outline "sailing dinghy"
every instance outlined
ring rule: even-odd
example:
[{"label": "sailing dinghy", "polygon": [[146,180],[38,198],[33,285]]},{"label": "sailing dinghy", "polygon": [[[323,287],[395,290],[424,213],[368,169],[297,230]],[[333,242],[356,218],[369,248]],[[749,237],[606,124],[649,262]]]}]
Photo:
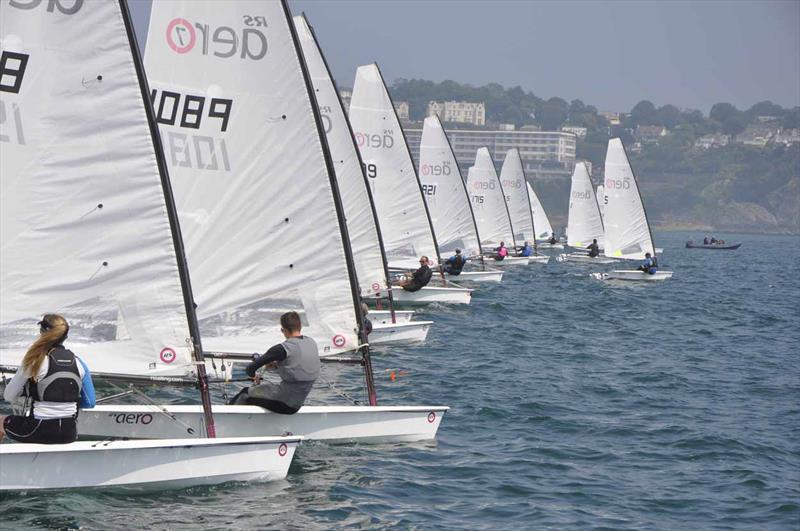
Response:
[{"label": "sailing dinghy", "polygon": [[[652,234],[643,204],[637,182],[623,145],[619,137],[609,140],[605,163],[604,201],[605,241],[604,253],[606,257],[616,259],[643,260],[646,253],[650,253],[652,257],[656,257]],[[672,277],[673,272],[658,270],[654,275],[636,270],[614,270],[606,273],[592,273],[593,278],[608,280],[653,281],[665,280]]]},{"label": "sailing dinghy", "polygon": [[548,263],[550,258],[548,255],[539,255],[535,235],[534,221],[527,183],[518,149],[513,147],[507,153],[502,166],[499,178],[501,182],[511,222],[514,232],[514,237],[520,249],[526,241],[533,247],[534,254],[528,257],[530,263]]},{"label": "sailing dinghy", "polygon": [[[387,297],[390,312],[394,312],[393,294],[389,287],[389,271],[381,235],[369,186],[349,122],[323,53],[305,16],[295,16],[293,20],[312,83],[317,104],[321,115],[344,211],[359,284],[361,297]],[[418,321],[399,323],[391,322],[383,324],[373,322],[373,329],[369,336],[370,344],[387,344],[425,341],[433,321]]]},{"label": "sailing dinghy", "polygon": [[[434,271],[442,263],[429,213],[424,199],[421,185],[403,132],[393,104],[377,64],[369,64],[357,68],[349,112],[349,118],[371,188],[389,267],[407,270],[417,269],[420,256],[427,256]],[[428,285],[414,293],[393,287],[393,296],[396,303],[415,304],[435,302],[457,304],[469,304],[472,291],[445,280],[443,286]]]},{"label": "sailing dinghy", "polygon": [[[228,100],[225,104],[206,102],[204,109],[215,112],[198,123],[199,129],[181,127],[180,123],[161,123],[164,143],[188,134],[186,145],[194,149],[193,135],[213,139],[213,146],[226,146],[224,165],[219,150],[215,166],[183,163],[186,159],[169,157],[181,222],[186,219],[188,266],[198,286],[195,298],[205,331],[215,340],[212,351],[217,358],[250,360],[253,351],[262,351],[278,341],[277,316],[290,309],[303,311],[304,331],[313,330],[322,355],[348,351],[356,347],[360,357],[345,359],[363,367],[368,406],[305,406],[293,415],[276,414],[257,406],[214,405],[213,409],[217,433],[224,436],[293,434],[326,441],[401,441],[433,439],[447,406],[377,406],[377,396],[361,307],[359,284],[339,190],[319,111],[287,4],[274,0],[257,3],[269,26],[269,48],[249,48],[252,57],[222,57],[206,53],[199,46],[181,55],[172,48],[182,34],[174,24],[191,12],[199,20],[260,32],[267,31],[244,25],[241,14],[252,8],[253,3],[232,0],[224,2],[154,2],[145,57],[156,93],[157,111],[163,94],[184,94]],[[80,432],[97,437],[164,438],[187,437],[203,419],[201,406],[103,405],[83,412],[79,418]],[[218,117],[226,108],[229,118]]]},{"label": "sailing dinghy", "polygon": [[[491,156],[487,147],[477,149],[475,164],[469,168],[467,183],[476,224],[483,248],[495,248],[503,241],[510,250],[516,249],[516,244],[504,193]],[[494,260],[492,256],[487,256],[487,260],[495,266],[527,265],[530,261],[527,257],[520,257],[509,255],[503,260]]]},{"label": "sailing dinghy", "polygon": [[300,436],[215,438],[202,350],[174,203],[141,63],[125,1],[96,0],[53,10],[44,5],[4,3],[0,9],[3,75],[3,105],[15,110],[2,130],[11,140],[0,144],[2,252],[0,256],[0,365],[5,372],[17,370],[42,313],[53,307],[68,316],[71,325],[69,347],[79,354],[97,377],[112,377],[156,383],[181,382],[200,384],[203,401],[195,428],[180,441],[168,440],[78,442],[56,445],[0,443],[0,491],[101,487],[163,488],[285,478]]},{"label": "sailing dinghy", "polygon": [[558,255],[557,260],[561,262],[565,261],[598,264],[611,263],[615,260],[601,256],[589,257],[586,247],[596,238],[601,249],[603,248],[604,236],[603,220],[585,162],[580,162],[575,165],[572,177],[570,195],[567,236],[569,246],[575,249],[572,253]]},{"label": "sailing dinghy", "polygon": [[479,269],[467,267],[458,275],[453,276],[446,274],[447,278],[454,278],[460,281],[485,282],[501,282],[504,271],[486,267],[468,192],[446,133],[437,114],[424,119],[419,155],[420,157],[419,175],[423,193],[435,232],[440,253],[446,256],[453,255],[456,249],[460,249],[463,257],[471,261],[467,266],[480,264]]}]

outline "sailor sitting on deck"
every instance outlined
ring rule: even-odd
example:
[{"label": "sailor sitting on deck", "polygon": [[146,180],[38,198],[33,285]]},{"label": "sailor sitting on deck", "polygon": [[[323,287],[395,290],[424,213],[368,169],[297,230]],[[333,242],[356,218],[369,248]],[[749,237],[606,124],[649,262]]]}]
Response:
[{"label": "sailor sitting on deck", "polygon": [[404,280],[397,284],[398,287],[402,287],[404,291],[414,292],[418,291],[428,284],[432,277],[432,271],[429,266],[429,261],[427,256],[421,256],[419,261],[420,267],[412,274],[411,278]]},{"label": "sailor sitting on deck", "polygon": [[[285,414],[294,414],[301,408],[320,372],[320,362],[317,343],[311,338],[302,335],[302,325],[299,315],[291,310],[280,317],[281,331],[287,340],[270,348],[266,353],[259,356],[246,367],[246,372],[254,381],[255,385],[245,388],[229,401],[230,404],[258,405],[276,413]],[[281,380],[279,384],[263,381],[256,371],[263,366],[276,370]]]},{"label": "sailor sitting on deck", "polygon": [[637,269],[644,272],[652,275],[657,272],[657,261],[649,252],[645,254],[645,259],[641,265]]},{"label": "sailor sitting on deck", "polygon": [[531,246],[528,241],[525,241],[524,245],[519,256],[528,257],[532,256],[533,252],[533,250]]},{"label": "sailor sitting on deck", "polygon": [[495,249],[495,254],[494,259],[497,261],[501,261],[505,259],[508,255],[508,250],[505,246],[504,241],[500,241],[500,246]]},{"label": "sailor sitting on deck", "polygon": [[593,239],[593,243],[586,247],[589,251],[589,257],[593,258],[599,256],[600,253],[598,243],[597,244],[597,239]]},{"label": "sailor sitting on deck", "polygon": [[445,273],[456,276],[456,275],[460,275],[467,260],[461,255],[461,249],[455,249],[455,254],[446,260],[444,268]]},{"label": "sailor sitting on deck", "polygon": [[79,408],[90,408],[95,406],[95,392],[89,369],[81,359],[62,345],[70,330],[67,321],[60,315],[48,314],[39,322],[40,336],[28,349],[16,373],[5,389],[4,399],[11,402],[24,395],[31,400],[31,406],[26,415],[0,416],[0,441],[6,435],[20,443],[65,444],[73,442],[77,439],[76,417]]},{"label": "sailor sitting on deck", "polygon": [[548,241],[549,244],[554,245],[556,244],[558,240],[556,238],[554,234],[551,234],[551,236],[549,240]]}]

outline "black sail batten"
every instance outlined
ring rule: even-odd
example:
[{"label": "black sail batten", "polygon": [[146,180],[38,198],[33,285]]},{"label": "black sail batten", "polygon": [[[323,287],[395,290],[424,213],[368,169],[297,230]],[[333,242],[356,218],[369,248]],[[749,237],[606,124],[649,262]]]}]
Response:
[{"label": "black sail batten", "polygon": [[396,111],[392,98],[379,67],[377,63],[373,63],[378,71],[391,105],[391,111],[394,115],[402,136],[406,152],[411,163],[414,174],[422,201],[428,223],[429,228],[433,241],[439,267],[441,272],[442,263],[437,240],[429,210],[423,194],[421,181],[419,179],[418,172],[408,145],[406,136]]},{"label": "black sail batten", "polygon": [[495,164],[490,152],[489,151],[489,155],[500,189],[501,193],[503,197],[503,202],[507,215],[511,232],[513,248],[515,250],[515,254],[517,254],[516,249],[516,241],[514,233],[513,224],[508,207],[508,205],[502,184],[502,181],[499,174],[497,172]]},{"label": "black sail batten", "polygon": [[536,255],[538,252],[536,241],[536,233],[531,200],[524,168],[519,151],[517,148],[512,148],[516,151],[520,161],[520,167],[522,171],[523,182],[524,184],[525,195],[527,199],[528,206],[528,210],[530,217],[533,236],[533,246]]},{"label": "black sail batten", "polygon": [[193,356],[196,362],[196,371],[203,409],[207,437],[212,438],[216,437],[215,426],[212,413],[210,397],[199,328],[182,235],[165,157],[158,128],[150,98],[150,91],[144,70],[143,63],[136,40],[127,3],[127,0],[119,0],[120,9],[128,38],[128,42],[137,76],[150,131],[164,196],[165,204],[171,230],[183,296],[189,331],[191,336]]},{"label": "black sail batten", "polygon": [[478,228],[467,187],[459,168],[457,159],[448,136],[438,116],[434,112],[434,116],[439,124],[444,134],[446,141],[456,163],[456,167],[467,201],[473,225],[478,243],[479,250],[479,254],[483,256],[483,251]]},{"label": "black sail batten", "polygon": [[[619,140],[622,147],[623,153],[625,156],[626,162],[631,171],[631,174],[636,184],[637,192],[645,217],[647,224],[651,242],[653,249],[653,254],[654,258],[657,255],[655,241],[653,237],[652,230],[646,211],[638,181],[629,160],[626,148],[625,147],[620,138]],[[605,188],[605,182],[604,185]]]},{"label": "black sail batten", "polygon": [[366,335],[364,317],[361,310],[360,290],[343,207],[331,155],[311,80],[294,24],[291,13],[285,0],[281,0],[282,5],[306,88],[315,122],[328,176],[342,241],[342,245],[349,277],[358,329],[359,349],[362,355],[366,383],[369,403],[373,406],[377,405],[377,398],[369,348]]},{"label": "black sail batten", "polygon": [[387,258],[382,234],[375,204],[366,174],[364,170],[364,164],[355,141],[349,118],[339,95],[339,91],[328,64],[325,56],[320,46],[313,28],[308,22],[305,13],[300,13],[309,29],[332,84],[336,93],[338,102],[346,123],[354,151],[355,151],[359,164],[369,200],[372,214],[375,224],[387,288],[387,291],[392,322],[396,322],[393,293],[390,287],[391,285]]}]

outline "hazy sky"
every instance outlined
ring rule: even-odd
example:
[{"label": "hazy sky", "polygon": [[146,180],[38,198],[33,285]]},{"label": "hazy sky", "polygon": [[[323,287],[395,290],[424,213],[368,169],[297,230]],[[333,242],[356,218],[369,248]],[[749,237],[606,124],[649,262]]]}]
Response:
[{"label": "hazy sky", "polygon": [[[339,86],[352,86],[356,66],[377,61],[388,80],[401,77],[441,81],[447,79],[479,86],[493,81],[510,88],[517,85],[542,97],[578,98],[603,110],[627,111],[640,100],[648,99],[659,105],[670,103],[707,112],[713,103],[725,101],[744,109],[761,100],[771,100],[786,107],[800,105],[800,0],[613,1],[455,0],[292,0],[289,4],[294,14],[305,12],[314,29]],[[145,37],[150,0],[129,0],[140,40]]]}]

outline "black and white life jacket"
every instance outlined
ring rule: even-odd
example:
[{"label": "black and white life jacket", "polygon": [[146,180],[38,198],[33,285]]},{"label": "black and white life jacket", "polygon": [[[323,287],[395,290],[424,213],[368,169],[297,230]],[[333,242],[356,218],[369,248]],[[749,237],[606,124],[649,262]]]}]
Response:
[{"label": "black and white life jacket", "polygon": [[46,376],[36,382],[32,377],[28,381],[29,396],[35,401],[58,402],[79,402],[82,388],[82,379],[80,375],[78,364],[80,363],[72,352],[59,344],[48,353],[49,365]]}]

